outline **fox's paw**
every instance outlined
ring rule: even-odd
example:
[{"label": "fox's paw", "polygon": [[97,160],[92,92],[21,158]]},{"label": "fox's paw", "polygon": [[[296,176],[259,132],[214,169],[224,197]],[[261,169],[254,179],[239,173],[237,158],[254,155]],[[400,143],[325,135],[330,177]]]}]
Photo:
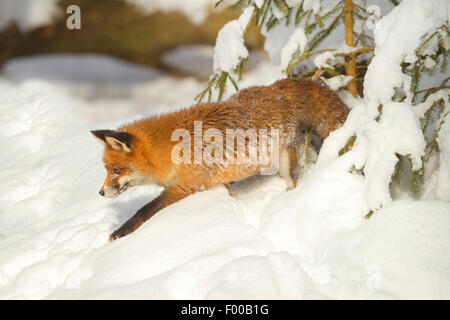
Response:
[{"label": "fox's paw", "polygon": [[115,240],[123,237],[134,231],[129,229],[123,227],[125,226],[123,226],[121,227],[112,233],[109,237],[109,241],[111,242]]},{"label": "fox's paw", "polygon": [[113,241],[119,238],[121,238],[133,232],[142,224],[141,220],[136,218],[137,217],[133,217],[126,222],[118,229],[112,233],[109,237],[109,241]]},{"label": "fox's paw", "polygon": [[120,230],[117,230],[115,231],[111,234],[109,236],[109,241],[111,242],[121,237],[120,235],[119,237],[118,231]]}]

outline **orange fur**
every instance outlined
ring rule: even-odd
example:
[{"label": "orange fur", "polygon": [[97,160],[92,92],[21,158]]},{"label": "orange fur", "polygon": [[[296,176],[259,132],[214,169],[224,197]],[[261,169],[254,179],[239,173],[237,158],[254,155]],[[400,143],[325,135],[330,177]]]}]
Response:
[{"label": "orange fur", "polygon": [[[171,160],[172,150],[180,141],[171,141],[172,132],[177,129],[187,129],[191,134],[191,146],[194,147],[194,121],[201,121],[203,132],[212,128],[218,129],[225,137],[227,129],[268,129],[278,129],[281,135],[280,150],[289,158],[285,160],[289,167],[286,169],[289,188],[295,187],[295,177],[299,137],[304,130],[315,132],[323,139],[344,122],[348,113],[348,109],[334,92],[319,83],[305,80],[280,80],[269,86],[257,86],[244,89],[238,92],[225,101],[214,103],[202,103],[174,112],[144,119],[122,126],[117,130],[131,135],[130,153],[112,147],[105,143],[106,147],[103,159],[108,172],[104,187],[110,186],[113,182],[129,174],[130,170],[135,171],[142,179],[165,187],[164,193],[141,210],[111,236],[112,240],[132,232],[159,210],[195,192],[211,188],[217,185],[238,181],[258,173],[261,169],[271,165],[239,164],[217,165],[193,164],[194,151],[191,155],[191,164],[175,163]],[[116,175],[115,180],[111,178],[113,168],[120,168],[120,174]],[[247,155],[248,149],[244,148]],[[237,152],[235,147],[235,157]]]}]

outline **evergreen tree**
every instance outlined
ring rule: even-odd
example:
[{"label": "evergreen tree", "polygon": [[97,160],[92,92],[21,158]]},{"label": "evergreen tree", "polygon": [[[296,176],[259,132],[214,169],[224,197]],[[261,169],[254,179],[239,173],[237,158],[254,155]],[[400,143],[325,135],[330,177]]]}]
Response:
[{"label": "evergreen tree", "polygon": [[[305,78],[315,80],[319,78],[323,80],[339,77],[353,97],[366,101],[364,83],[365,71],[373,59],[375,42],[370,28],[363,27],[371,24],[375,26],[375,21],[381,18],[376,6],[368,6],[364,0],[336,0],[331,7],[324,7],[321,0],[242,0],[230,1],[218,0],[216,6],[227,4],[231,10],[243,10],[235,37],[244,39],[249,27],[255,24],[264,35],[277,32],[276,25],[295,26],[295,30],[283,48],[281,55],[281,67],[288,78]],[[442,80],[439,85],[428,88],[421,88],[421,80],[424,75],[438,79],[446,74],[449,49],[449,20],[421,36],[420,43],[414,52],[415,57],[404,57],[401,66],[403,80],[401,87],[395,89],[395,95],[391,97],[393,101],[404,102],[411,106],[420,117],[423,136],[426,142],[426,148],[421,165],[417,168],[416,155],[395,153],[397,162],[390,178],[391,181],[399,181],[406,163],[411,173],[410,186],[415,195],[419,193],[419,187],[424,180],[424,163],[434,154],[438,154],[440,144],[439,133],[443,124],[450,117],[448,77]],[[220,56],[215,56],[215,68],[206,88],[196,97],[200,101],[207,97],[209,101],[216,91],[219,101],[230,83],[238,91],[239,81],[243,75],[248,54],[241,48],[240,54],[234,55],[233,49],[226,52],[227,56],[234,64],[225,68],[220,68],[220,63],[216,64],[216,60],[220,60]],[[335,36],[337,32],[344,32],[340,36],[345,38],[345,42],[338,47],[321,47],[331,35]],[[219,32],[216,44],[216,52],[219,45],[231,37],[231,22]],[[349,151],[358,140],[358,135],[353,134],[343,143],[339,157]],[[375,121],[379,121],[383,113],[383,103],[379,103]],[[402,2],[390,1],[393,8]],[[357,171],[364,176],[364,166]]]}]

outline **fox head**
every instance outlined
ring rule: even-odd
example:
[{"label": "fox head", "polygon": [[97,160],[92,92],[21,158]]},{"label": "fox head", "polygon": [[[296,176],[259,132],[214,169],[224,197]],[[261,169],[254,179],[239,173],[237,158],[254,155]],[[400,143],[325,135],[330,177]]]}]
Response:
[{"label": "fox head", "polygon": [[90,132],[105,146],[105,150],[103,158],[104,164],[107,172],[107,176],[103,185],[99,192],[100,195],[107,197],[113,197],[118,195],[130,187],[146,183],[148,179],[140,172],[139,168],[143,167],[137,160],[136,153],[138,145],[137,139],[129,133],[121,131],[107,130],[94,130]]}]

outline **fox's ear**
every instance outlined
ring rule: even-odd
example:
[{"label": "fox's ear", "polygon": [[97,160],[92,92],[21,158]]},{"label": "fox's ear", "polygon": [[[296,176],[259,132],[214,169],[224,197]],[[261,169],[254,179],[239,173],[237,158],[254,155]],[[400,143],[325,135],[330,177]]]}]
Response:
[{"label": "fox's ear", "polygon": [[131,145],[132,135],[128,133],[119,131],[109,130],[94,130],[90,132],[98,139],[98,140],[104,144],[109,146],[114,149],[126,152],[131,152]]},{"label": "fox's ear", "polygon": [[107,135],[106,138],[106,142],[114,149],[126,152],[131,152],[130,146],[131,147],[130,141],[131,143],[131,137],[132,136],[127,133],[123,132],[114,132],[114,135]]},{"label": "fox's ear", "polygon": [[115,132],[112,130],[91,130],[92,135],[102,143],[106,145],[107,144],[106,139],[106,135]]}]

